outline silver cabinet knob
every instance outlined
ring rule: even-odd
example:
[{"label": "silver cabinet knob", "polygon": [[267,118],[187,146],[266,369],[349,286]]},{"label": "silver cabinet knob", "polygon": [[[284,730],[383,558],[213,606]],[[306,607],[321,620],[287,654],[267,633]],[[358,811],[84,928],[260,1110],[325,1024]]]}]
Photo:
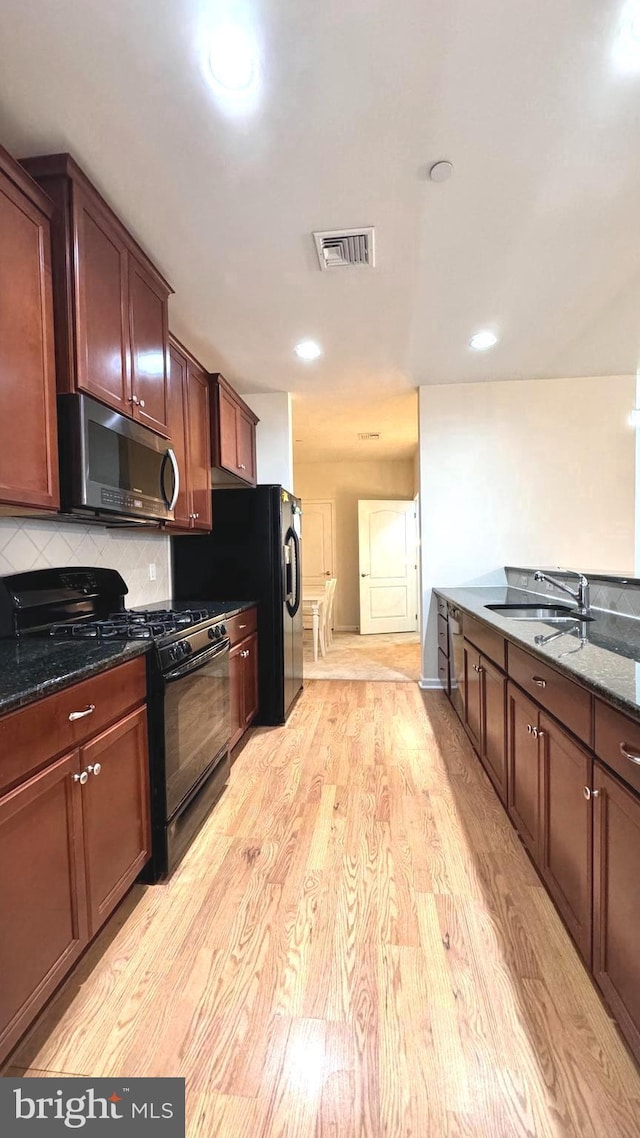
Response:
[{"label": "silver cabinet knob", "polygon": [[138,402],[140,407],[143,408],[145,407],[145,403],[144,399],[139,399]]},{"label": "silver cabinet knob", "polygon": [[586,786],[583,789],[583,793],[584,797],[587,801],[593,798],[599,797],[600,791],[597,789],[592,789]]},{"label": "silver cabinet knob", "polygon": [[243,470],[247,469],[246,468],[245,464],[241,463],[240,465],[239,463],[239,469]]},{"label": "silver cabinet knob", "polygon": [[102,768],[100,763],[96,761],[96,763],[88,766],[87,771],[97,776],[100,774]]},{"label": "silver cabinet knob", "polygon": [[68,716],[68,720],[72,722],[76,720],[82,719],[94,713],[96,706],[91,704],[82,711],[75,712],[71,712]]},{"label": "silver cabinet knob", "polygon": [[546,680],[536,676],[532,676],[532,682],[537,686],[541,688],[546,688]]},{"label": "silver cabinet knob", "polygon": [[77,773],[73,773],[73,781],[78,782],[82,785],[85,785],[88,781],[89,776],[86,770],[79,774]]},{"label": "silver cabinet knob", "polygon": [[536,727],[532,727],[532,734],[536,739],[544,737],[544,731]]}]

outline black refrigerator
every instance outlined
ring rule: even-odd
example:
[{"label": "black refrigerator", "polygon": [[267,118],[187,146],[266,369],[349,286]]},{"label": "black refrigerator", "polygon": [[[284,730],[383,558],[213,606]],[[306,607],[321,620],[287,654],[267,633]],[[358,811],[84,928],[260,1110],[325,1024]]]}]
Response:
[{"label": "black refrigerator", "polygon": [[251,489],[221,489],[213,491],[213,521],[211,534],[172,538],[174,596],[181,600],[255,600],[258,606],[259,711],[256,724],[277,725],[284,723],[295,700],[302,689],[303,675],[303,617],[301,603],[301,504],[293,495],[278,485],[261,485]]}]

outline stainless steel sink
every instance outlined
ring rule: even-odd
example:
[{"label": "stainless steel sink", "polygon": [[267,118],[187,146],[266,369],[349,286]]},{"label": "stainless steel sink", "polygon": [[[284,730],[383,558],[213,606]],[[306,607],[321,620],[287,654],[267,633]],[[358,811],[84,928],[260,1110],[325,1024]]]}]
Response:
[{"label": "stainless steel sink", "polygon": [[536,604],[489,604],[484,607],[511,619],[550,622],[593,620],[592,616],[579,616],[576,610],[567,606]]}]

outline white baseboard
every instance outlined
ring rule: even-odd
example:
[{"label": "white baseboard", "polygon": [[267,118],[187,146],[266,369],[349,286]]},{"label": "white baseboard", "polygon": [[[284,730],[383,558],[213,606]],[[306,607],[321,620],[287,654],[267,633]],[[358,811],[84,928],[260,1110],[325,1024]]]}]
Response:
[{"label": "white baseboard", "polygon": [[439,678],[429,678],[421,676],[419,683],[419,687],[424,690],[444,690],[444,686]]}]

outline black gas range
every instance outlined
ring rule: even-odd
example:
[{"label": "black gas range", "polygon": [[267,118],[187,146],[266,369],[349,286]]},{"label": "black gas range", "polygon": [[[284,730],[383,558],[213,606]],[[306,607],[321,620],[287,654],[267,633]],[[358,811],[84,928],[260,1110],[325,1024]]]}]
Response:
[{"label": "black gas range", "polygon": [[127,610],[124,603],[128,588],[118,572],[98,567],[37,570],[0,579],[0,637],[46,636],[60,640],[94,641],[133,640],[150,642],[147,656],[150,775],[153,843],[151,861],[145,872],[145,880],[157,881],[172,871],[226,785],[229,771],[228,747],[232,732],[228,642],[222,606],[215,604],[178,604],[167,609],[161,605]]}]

